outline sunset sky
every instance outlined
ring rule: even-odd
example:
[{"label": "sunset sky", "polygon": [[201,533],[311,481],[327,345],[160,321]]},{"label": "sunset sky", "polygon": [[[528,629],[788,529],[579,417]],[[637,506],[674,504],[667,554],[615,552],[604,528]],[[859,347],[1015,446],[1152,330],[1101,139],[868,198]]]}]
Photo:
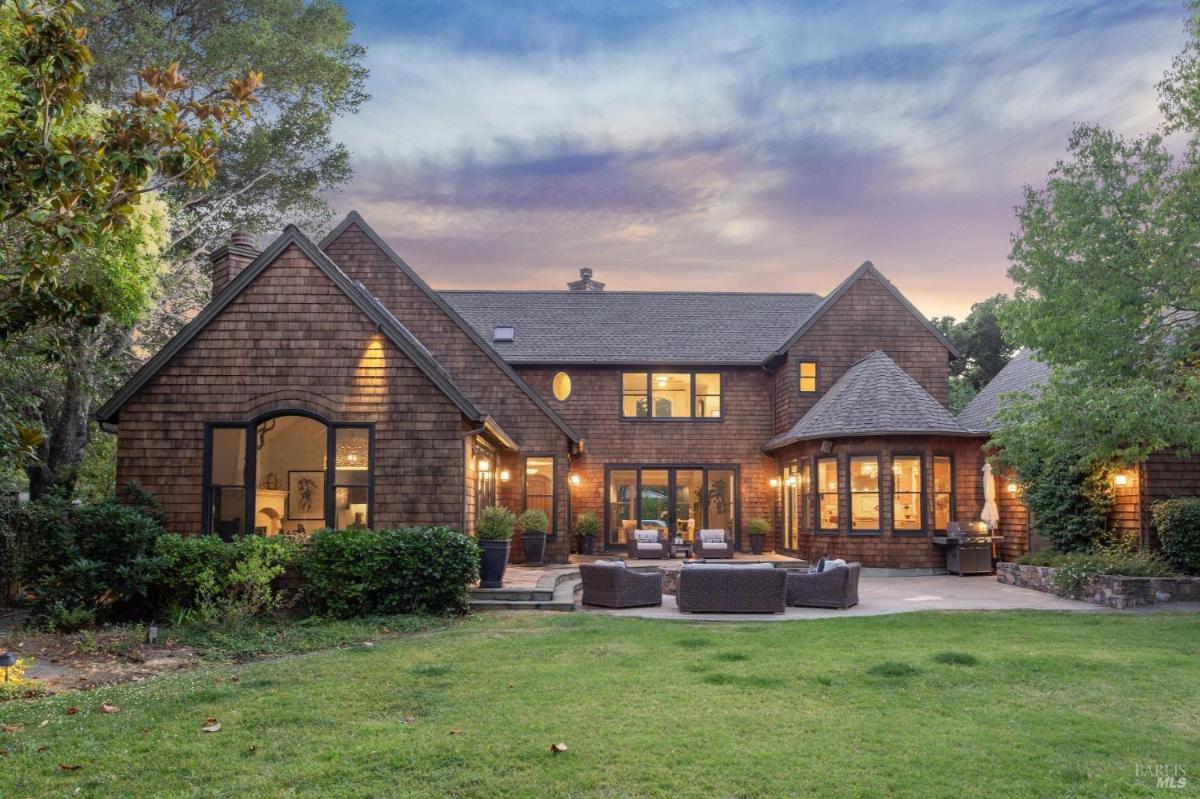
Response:
[{"label": "sunset sky", "polygon": [[332,200],[339,211],[358,209],[435,288],[561,288],[586,265],[612,289],[828,291],[864,260],[871,260],[928,315],[963,314],[972,302],[1008,288],[1006,260],[1023,183],[1041,184],[1075,122],[1097,122],[1133,134],[1158,123],[1154,86],[1184,41],[1180,2],[759,3],[755,2],[399,2],[347,0],[358,40],[368,45],[371,103],[334,129],[354,155],[355,180]]}]

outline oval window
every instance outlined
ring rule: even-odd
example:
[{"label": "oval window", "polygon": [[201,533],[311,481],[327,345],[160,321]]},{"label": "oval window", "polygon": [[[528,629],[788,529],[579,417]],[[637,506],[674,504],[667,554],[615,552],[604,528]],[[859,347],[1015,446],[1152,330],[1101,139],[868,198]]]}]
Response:
[{"label": "oval window", "polygon": [[558,372],[554,377],[552,383],[552,389],[554,397],[560,401],[565,401],[570,396],[572,388],[571,380],[568,374],[564,372]]}]

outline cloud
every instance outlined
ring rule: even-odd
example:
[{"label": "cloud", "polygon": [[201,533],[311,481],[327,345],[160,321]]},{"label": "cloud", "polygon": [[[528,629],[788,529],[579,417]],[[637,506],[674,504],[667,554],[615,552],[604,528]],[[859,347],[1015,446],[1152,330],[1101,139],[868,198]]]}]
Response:
[{"label": "cloud", "polygon": [[368,38],[373,102],[357,116],[338,123],[337,134],[353,151],[356,179],[334,203],[360,209],[434,285],[560,287],[585,265],[613,288],[782,289],[826,291],[862,260],[870,257],[929,313],[962,312],[971,301],[1006,288],[1005,254],[1022,183],[1038,183],[1062,150],[1073,122],[1094,121],[1131,133],[1156,124],[1154,85],[1182,43],[1181,7],[1173,2],[868,4],[670,3],[555,4],[420,4],[393,26],[379,4],[351,5]]}]

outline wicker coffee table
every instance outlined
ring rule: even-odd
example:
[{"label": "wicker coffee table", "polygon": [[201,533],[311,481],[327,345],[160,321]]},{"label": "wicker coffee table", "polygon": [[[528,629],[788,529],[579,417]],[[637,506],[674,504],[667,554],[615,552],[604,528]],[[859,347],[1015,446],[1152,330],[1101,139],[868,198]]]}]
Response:
[{"label": "wicker coffee table", "polygon": [[694,547],[692,543],[688,542],[677,544],[672,542],[669,546],[669,558],[673,559],[681,554],[686,558],[694,558]]}]

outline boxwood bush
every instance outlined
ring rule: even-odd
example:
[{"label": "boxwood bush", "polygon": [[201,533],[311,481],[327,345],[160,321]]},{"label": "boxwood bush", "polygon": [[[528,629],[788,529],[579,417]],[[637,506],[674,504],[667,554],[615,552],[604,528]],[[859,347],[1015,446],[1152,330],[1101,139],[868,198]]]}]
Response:
[{"label": "boxwood bush", "polygon": [[1163,554],[1171,563],[1185,573],[1196,575],[1200,574],[1200,498],[1188,497],[1157,501],[1152,507],[1152,516]]},{"label": "boxwood bush", "polygon": [[304,595],[311,609],[318,614],[341,618],[379,614],[422,612],[436,614],[461,613],[467,610],[469,586],[478,579],[480,551],[475,539],[442,526],[372,531],[366,530],[320,530],[313,535],[300,563]]}]

